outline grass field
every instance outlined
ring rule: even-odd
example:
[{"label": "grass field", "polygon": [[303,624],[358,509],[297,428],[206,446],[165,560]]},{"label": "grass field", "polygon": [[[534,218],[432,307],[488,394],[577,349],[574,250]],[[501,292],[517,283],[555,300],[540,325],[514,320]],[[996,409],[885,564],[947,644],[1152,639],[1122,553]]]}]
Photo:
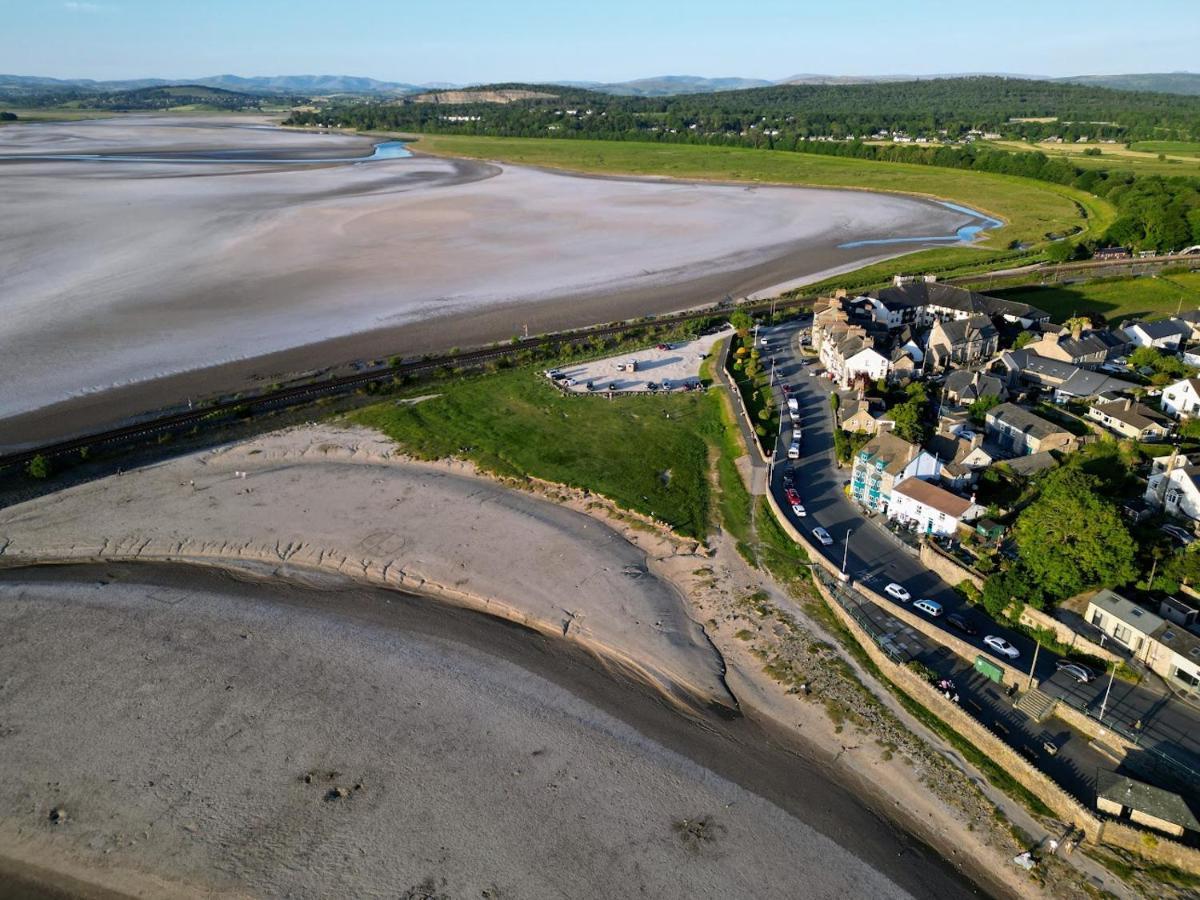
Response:
[{"label": "grass field", "polygon": [[487,471],[514,477],[532,476],[598,492],[626,508],[665,520],[681,533],[701,539],[708,533],[712,501],[709,478],[709,451],[725,442],[718,396],[708,393],[624,397],[613,401],[593,396],[564,396],[535,369],[525,368],[422,385],[419,394],[437,393],[436,398],[411,405],[389,400],[352,413],[351,420],[383,431],[414,456],[429,459],[456,456],[471,459]]},{"label": "grass field", "polygon": [[[1133,145],[1133,149],[1127,149],[1121,144],[1086,143],[1082,144],[1031,144],[1019,141],[991,141],[985,145],[1005,150],[1019,152],[1039,151],[1049,156],[1067,157],[1071,163],[1083,169],[1090,168],[1132,172],[1136,174],[1174,176],[1185,175],[1200,176],[1200,145],[1177,142],[1143,142]],[[1102,153],[1098,156],[1084,156],[1084,150],[1097,147]],[[1187,147],[1196,147],[1196,152],[1188,153]],[[1163,161],[1158,158],[1160,152],[1168,157]],[[1163,149],[1148,149],[1159,146]]]},{"label": "grass field", "polygon": [[1161,317],[1175,314],[1180,307],[1184,310],[1200,308],[1200,272],[1166,276],[1103,280],[1080,284],[1033,286],[987,291],[992,295],[1029,303],[1049,312],[1054,320],[1060,322],[1076,314],[1100,314],[1113,324],[1123,319],[1138,317]]},{"label": "grass field", "polygon": [[[1079,190],[1017,177],[907,164],[867,161],[805,154],[737,148],[578,140],[495,138],[425,134],[415,148],[434,154],[490,159],[592,173],[655,175],[681,178],[854,188],[913,194],[954,201],[1005,220],[1007,226],[990,233],[980,246],[997,251],[1013,240],[1040,242],[1047,233],[1063,233],[1079,226],[1098,233],[1106,229],[1116,214],[1109,203]],[[936,251],[969,264],[976,249]]]},{"label": "grass field", "polygon": [[1168,141],[1142,141],[1131,144],[1131,149],[1135,151],[1147,152],[1155,154],[1162,153],[1175,156],[1200,158],[1200,142]]}]

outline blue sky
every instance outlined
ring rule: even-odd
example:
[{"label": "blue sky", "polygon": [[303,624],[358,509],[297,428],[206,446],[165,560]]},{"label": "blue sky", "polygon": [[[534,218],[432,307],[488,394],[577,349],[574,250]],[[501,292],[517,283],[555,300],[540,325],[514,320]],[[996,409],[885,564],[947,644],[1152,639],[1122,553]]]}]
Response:
[{"label": "blue sky", "polygon": [[735,75],[776,79],[799,73],[850,74],[921,74],[982,71],[1058,75],[1200,69],[1200,23],[1195,0],[1144,0],[1136,5],[1112,0],[1009,0],[982,4],[968,0],[724,0],[607,0],[600,2],[405,0],[0,0],[0,72],[65,77],[197,77],[206,75],[351,74],[398,81],[617,80],[662,74]]}]

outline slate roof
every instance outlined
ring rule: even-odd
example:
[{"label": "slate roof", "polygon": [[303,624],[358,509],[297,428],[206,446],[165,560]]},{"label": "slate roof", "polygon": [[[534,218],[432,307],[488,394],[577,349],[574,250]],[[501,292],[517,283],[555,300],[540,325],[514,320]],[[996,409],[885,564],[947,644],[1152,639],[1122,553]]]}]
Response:
[{"label": "slate roof", "polygon": [[984,373],[970,370],[957,370],[947,376],[944,386],[945,393],[958,397],[960,403],[969,403],[983,396],[993,396],[1002,397],[1005,392],[1004,385],[1000,379]]},{"label": "slate roof", "polygon": [[1129,808],[1143,812],[1191,831],[1200,831],[1200,822],[1186,800],[1180,795],[1111,771],[1100,769],[1097,774],[1097,796]]},{"label": "slate roof", "polygon": [[1054,467],[1059,463],[1051,451],[1043,451],[1002,461],[1015,474],[1027,477]]},{"label": "slate roof", "polygon": [[990,427],[995,422],[1001,422],[1013,429],[1039,439],[1062,433],[1069,433],[1065,428],[1040,417],[1017,405],[1010,403],[1003,403],[991,409],[987,414],[987,420]]},{"label": "slate roof", "polygon": [[1137,385],[1107,375],[1078,367],[1068,362],[1049,359],[1025,350],[1013,350],[1003,354],[1002,359],[1006,365],[1016,369],[1023,375],[1033,375],[1035,381],[1041,381],[1074,396],[1089,397],[1108,392],[1119,393],[1133,390]]},{"label": "slate roof", "polygon": [[974,315],[964,319],[941,321],[941,330],[948,340],[954,345],[965,343],[970,340],[989,340],[997,335],[997,331],[990,318],[985,315]]},{"label": "slate roof", "polygon": [[1178,335],[1186,337],[1192,332],[1189,325],[1169,319],[1163,319],[1150,322],[1135,322],[1123,324],[1123,328],[1127,331],[1136,327],[1152,339],[1160,339]]},{"label": "slate roof", "polygon": [[1108,589],[1102,589],[1089,602],[1144,634],[1151,634],[1165,622],[1161,617],[1124,597]]},{"label": "slate roof", "polygon": [[1048,318],[1049,314],[1027,304],[1005,300],[943,283],[919,281],[874,291],[869,295],[880,300],[890,308],[904,307],[937,306],[967,313],[986,315],[990,317],[1002,315],[1038,320]]},{"label": "slate roof", "polygon": [[874,436],[865,444],[860,452],[869,454],[871,458],[870,464],[874,464],[877,460],[882,460],[886,463],[884,471],[894,475],[899,474],[909,462],[919,453],[920,449],[917,445],[904,440],[888,431],[881,431]]},{"label": "slate roof", "polygon": [[1140,430],[1144,430],[1156,425],[1161,426],[1170,424],[1171,420],[1155,410],[1141,403],[1126,399],[1094,404],[1092,408],[1110,417]]}]

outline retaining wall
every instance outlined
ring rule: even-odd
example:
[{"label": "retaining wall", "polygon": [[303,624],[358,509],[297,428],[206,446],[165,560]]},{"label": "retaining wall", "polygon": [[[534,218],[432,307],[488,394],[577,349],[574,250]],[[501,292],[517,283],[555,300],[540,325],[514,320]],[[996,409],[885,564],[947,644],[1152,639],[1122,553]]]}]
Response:
[{"label": "retaining wall", "polygon": [[985,579],[982,574],[968,567],[929,541],[922,541],[920,549],[920,560],[924,565],[951,585],[957,585],[964,581],[968,581],[979,590],[983,589]]},{"label": "retaining wall", "polygon": [[1080,634],[1066,624],[1041,611],[1025,606],[1019,617],[1019,623],[1031,627],[1051,630],[1057,639],[1078,652],[1096,656],[1111,662],[1123,662],[1123,657],[1103,647]]}]

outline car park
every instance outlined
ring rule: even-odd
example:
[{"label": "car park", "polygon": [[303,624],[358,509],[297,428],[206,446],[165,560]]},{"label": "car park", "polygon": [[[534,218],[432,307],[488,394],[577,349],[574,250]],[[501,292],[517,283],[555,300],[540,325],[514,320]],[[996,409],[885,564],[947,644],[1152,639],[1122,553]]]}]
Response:
[{"label": "car park", "polygon": [[897,600],[903,602],[908,602],[911,598],[910,592],[898,583],[893,582],[888,584],[884,589],[887,594]]},{"label": "car park", "polygon": [[988,635],[983,638],[984,644],[997,655],[1010,659],[1016,659],[1021,655],[1018,649],[1002,637],[992,635]]},{"label": "car park", "polygon": [[1094,680],[1096,676],[1094,672],[1084,665],[1069,660],[1061,659],[1056,664],[1057,671],[1062,672],[1073,678],[1079,683],[1086,684]]},{"label": "car park", "polygon": [[940,603],[926,598],[921,598],[913,603],[913,607],[922,611],[932,617],[938,617],[942,615],[943,609]]},{"label": "car park", "polygon": [[798,459],[800,455],[800,443],[794,440],[790,445],[787,454],[789,459]]},{"label": "car park", "polygon": [[833,540],[829,533],[823,528],[819,526],[813,528],[813,536],[824,546],[830,546],[833,544]]},{"label": "car park", "polygon": [[978,629],[968,618],[958,613],[952,613],[945,618],[948,625],[969,636],[974,636],[978,635]]}]

